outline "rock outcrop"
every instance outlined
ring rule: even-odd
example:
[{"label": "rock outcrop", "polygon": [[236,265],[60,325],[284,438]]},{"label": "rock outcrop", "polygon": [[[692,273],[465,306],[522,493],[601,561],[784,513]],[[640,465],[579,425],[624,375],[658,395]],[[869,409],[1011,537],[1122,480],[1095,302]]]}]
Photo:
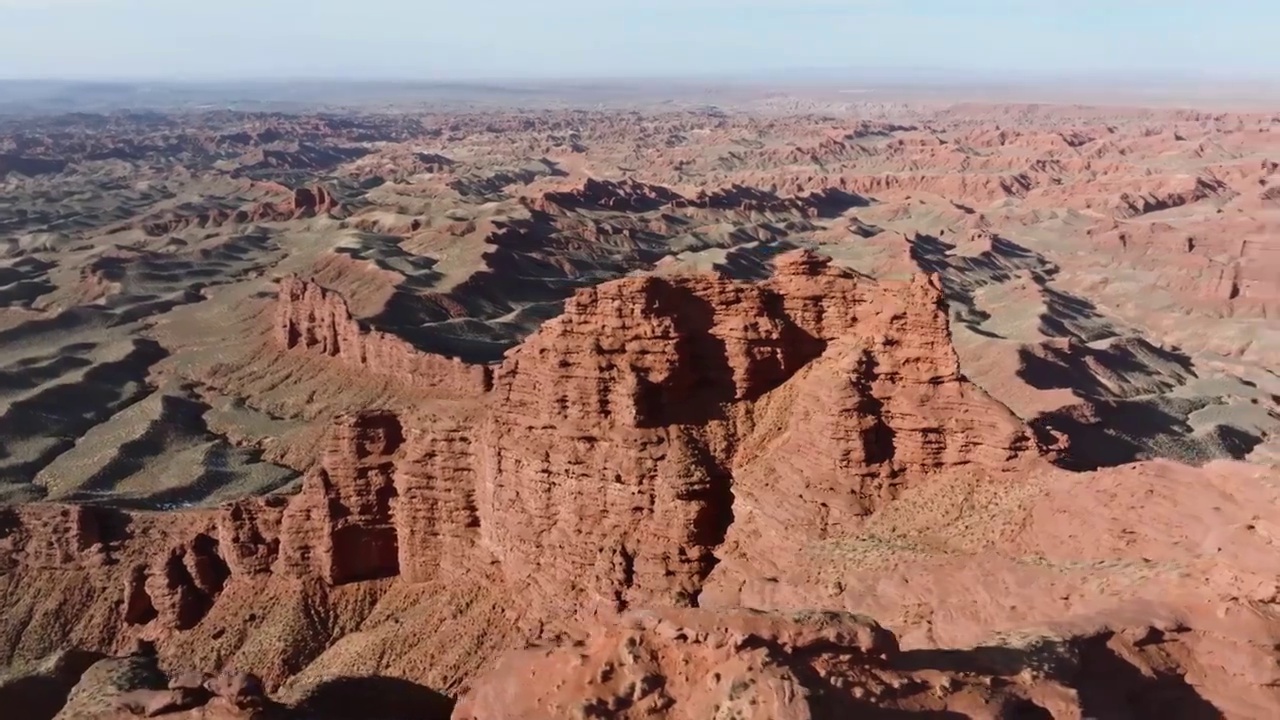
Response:
[{"label": "rock outcrop", "polygon": [[647,212],[661,207],[680,199],[680,195],[667,188],[627,179],[617,182],[592,178],[584,181],[581,187],[563,191],[548,192],[533,201],[530,207],[545,212],[555,212],[561,209],[571,210],[582,209],[612,210],[622,212]]},{"label": "rock outcrop", "polygon": [[277,190],[290,196],[286,199],[277,201],[269,200],[253,203],[237,208],[215,207],[193,214],[171,214],[149,217],[138,224],[147,236],[158,237],[194,228],[210,229],[228,225],[239,225],[250,223],[284,222],[318,217],[341,216],[344,212],[344,208],[328,189],[320,185],[293,189],[271,184]]},{"label": "rock outcrop", "polygon": [[152,647],[146,646],[128,655],[104,658],[83,670],[75,684],[61,701],[54,720],[126,720],[130,718],[167,718],[171,720],[260,720],[294,717],[284,706],[272,701],[267,695],[260,679],[246,673],[227,673],[217,676],[192,673],[169,677],[160,669]]},{"label": "rock outcrop", "polygon": [[956,651],[900,651],[895,636],[869,619],[844,613],[814,612],[779,614],[750,611],[667,610],[634,612],[596,628],[583,642],[557,647],[541,647],[509,653],[456,707],[453,720],[487,720],[514,717],[536,720],[568,717],[683,720],[727,717],[766,720],[916,716],[1001,720],[1006,718],[1165,717],[1196,719],[1220,716],[1182,680],[1174,660],[1186,650],[1181,633],[1155,627],[1100,631],[1075,637],[1032,636],[1015,645]]},{"label": "rock outcrop", "polygon": [[311,187],[296,188],[293,192],[292,200],[280,206],[281,214],[288,213],[291,219],[314,217],[332,213],[341,207],[339,202],[324,186],[316,185]]},{"label": "rock outcrop", "polygon": [[[1034,457],[1037,450],[1019,420],[960,376],[937,283],[923,276],[899,285],[864,283],[803,251],[780,258],[774,279],[754,285],[711,277],[635,278],[582,291],[567,303],[564,313],[511,353],[495,374],[493,403],[482,435],[481,534],[517,584],[532,584],[534,595],[562,616],[643,605],[696,605],[703,580],[717,563],[716,550],[744,514],[740,499],[762,523],[794,523],[817,534],[851,526],[883,504],[905,480],[926,481],[929,474],[975,464],[994,471]],[[756,503],[754,493],[769,494],[777,503]]]},{"label": "rock outcrop", "polygon": [[[236,659],[273,689],[305,668],[380,668],[392,659],[412,678],[442,671],[455,691],[516,639],[574,637],[580,621],[604,628],[585,644],[586,663],[565,671],[567,651],[545,650],[509,657],[499,668],[547,680],[520,690],[498,675],[480,685],[459,717],[493,717],[504,701],[537,717],[577,709],[619,716],[650,711],[678,719],[750,702],[770,717],[805,717],[877,707],[998,717],[1021,708],[1059,708],[1073,718],[1072,681],[1019,680],[996,687],[940,666],[919,666],[876,626],[841,615],[756,616],[737,607],[797,608],[815,597],[836,608],[877,601],[876,612],[901,612],[916,568],[873,573],[824,561],[814,548],[924,526],[930,542],[963,525],[972,506],[994,513],[1009,503],[1006,521],[1039,535],[1000,534],[1010,556],[993,551],[988,565],[1008,587],[1053,581],[1052,570],[1026,560],[1067,546],[1051,510],[1070,505],[1048,494],[1053,471],[1026,426],[960,373],[938,276],[875,283],[833,266],[825,257],[802,251],[776,257],[774,277],[756,284],[712,276],[633,277],[586,289],[492,371],[419,352],[396,338],[362,328],[337,295],[295,277],[283,280],[275,335],[283,348],[433,387],[452,400],[416,413],[367,411],[335,419],[319,465],[304,477],[297,494],[243,499],[213,508],[137,514],[97,506],[27,505],[0,511],[0,594],[22,622],[0,624],[0,650],[6,658],[39,657],[65,645],[117,654],[130,639],[146,638],[181,669],[219,669]],[[371,647],[364,640],[402,636],[405,613],[422,613],[424,634],[453,623],[466,627],[463,649]],[[1261,558],[1264,541],[1249,535],[1232,552]],[[965,596],[953,612],[989,613],[987,600]],[[634,667],[602,664],[620,649],[637,652]],[[457,615],[433,615],[432,596],[448,595]],[[1151,580],[1151,594],[1178,585],[1177,575]],[[1263,592],[1252,569],[1231,582]],[[953,578],[958,588],[982,581],[978,571]],[[878,581],[899,588],[881,600],[872,597]],[[1079,523],[1097,509],[1071,506]],[[1089,546],[1121,536],[1107,528]],[[907,498],[922,515],[903,518]],[[860,596],[842,582],[865,583]],[[1095,588],[1090,603],[1109,599]]]},{"label": "rock outcrop", "polygon": [[[693,606],[735,519],[735,495],[757,508],[755,493],[783,495],[763,513],[737,511],[754,532],[789,521],[820,535],[851,528],[893,497],[901,483],[974,464],[995,471],[1035,457],[1036,448],[1020,422],[962,378],[947,339],[946,319],[937,283],[922,276],[901,286],[865,283],[807,252],[781,257],[775,278],[759,286],[711,277],[637,278],[582,291],[550,322],[498,367],[484,420],[470,432],[464,423],[439,419],[418,427],[387,414],[370,413],[338,421],[320,472],[310,475],[281,518],[280,566],[288,573],[340,583],[408,573],[410,577],[434,577],[443,559],[481,546],[496,557],[514,587],[528,587],[537,614],[555,619],[646,605]],[[370,337],[344,319],[342,300],[312,285],[286,280],[280,333],[285,344],[358,359]],[[234,552],[251,561],[269,549]],[[779,546],[759,547],[761,555],[779,554]],[[803,467],[788,459],[796,456],[816,461]]]},{"label": "rock outcrop", "polygon": [[373,410],[335,419],[319,466],[305,476],[296,495],[244,499],[210,510],[139,516],[88,506],[28,505],[7,511],[0,521],[0,565],[20,576],[82,569],[114,587],[115,608],[96,608],[101,630],[161,637],[191,630],[264,583],[315,583],[334,588],[393,578],[412,583],[463,580],[467,563],[492,564],[526,601],[522,614],[542,624],[641,606],[696,606],[707,575],[724,559],[729,537],[741,559],[785,552],[786,542],[751,540],[784,522],[816,534],[855,527],[907,484],[970,466],[994,473],[1034,459],[1037,451],[1022,425],[958,374],[937,282],[921,276],[907,283],[880,285],[861,280],[808,252],[780,256],[774,279],[756,285],[709,276],[626,279],[578,292],[561,317],[548,323],[496,369],[490,393],[487,369],[421,353],[394,337],[363,329],[336,294],[292,277],[282,283],[276,330],[281,345],[435,389],[445,396],[472,400],[456,413],[405,417]]},{"label": "rock outcrop", "polygon": [[476,397],[488,389],[489,373],[487,368],[420,351],[396,336],[366,328],[352,316],[343,298],[313,282],[293,277],[281,279],[275,318],[274,338],[285,349],[332,357],[359,372],[367,372],[396,379],[412,386],[426,388],[443,396]]},{"label": "rock outcrop", "polygon": [[399,569],[399,549],[391,511],[396,492],[393,478],[395,454],[403,443],[403,432],[398,418],[389,413],[374,412],[337,420],[331,430],[321,467],[304,479],[302,490],[286,508],[281,519],[280,563],[284,572],[301,577],[319,577],[333,585],[396,576]]},{"label": "rock outcrop", "polygon": [[[108,653],[124,650],[131,638],[146,638],[181,668],[247,651],[254,659],[252,667],[275,687],[353,626],[348,623],[368,612],[387,587],[370,581],[399,578],[408,583],[478,582],[467,558],[475,549],[478,525],[470,434],[454,421],[406,428],[398,416],[374,410],[335,419],[320,464],[304,477],[296,495],[246,498],[214,508],[158,513],[128,513],[103,507],[35,504],[6,509],[0,517],[0,590],[22,623],[1,624],[0,652],[7,661],[40,657],[61,647],[92,647]],[[270,623],[277,635],[253,637],[261,623]]]}]

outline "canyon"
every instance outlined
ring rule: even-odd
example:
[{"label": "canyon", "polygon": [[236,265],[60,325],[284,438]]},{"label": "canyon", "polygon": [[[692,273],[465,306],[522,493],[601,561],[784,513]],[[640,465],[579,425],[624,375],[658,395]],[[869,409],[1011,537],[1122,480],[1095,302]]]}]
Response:
[{"label": "canyon", "polygon": [[781,114],[767,97],[725,108],[423,110],[411,113],[185,112],[175,124],[145,112],[0,119],[0,649],[0,697],[23,718],[798,718],[1261,718],[1280,708],[1280,595],[1274,557],[1280,530],[1280,203],[1280,115],[1068,105],[879,103],[802,97]]}]

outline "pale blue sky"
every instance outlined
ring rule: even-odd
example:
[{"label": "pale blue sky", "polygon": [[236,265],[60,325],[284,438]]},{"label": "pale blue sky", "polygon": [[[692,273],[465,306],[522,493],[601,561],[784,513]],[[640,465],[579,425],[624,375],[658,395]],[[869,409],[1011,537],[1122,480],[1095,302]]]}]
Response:
[{"label": "pale blue sky", "polygon": [[1015,73],[1088,75],[1120,73],[1280,76],[1280,0],[635,0],[629,3],[615,0],[0,0],[0,77],[229,79],[315,76],[423,79],[752,75],[795,69],[838,68],[859,71],[911,68],[992,74]]}]

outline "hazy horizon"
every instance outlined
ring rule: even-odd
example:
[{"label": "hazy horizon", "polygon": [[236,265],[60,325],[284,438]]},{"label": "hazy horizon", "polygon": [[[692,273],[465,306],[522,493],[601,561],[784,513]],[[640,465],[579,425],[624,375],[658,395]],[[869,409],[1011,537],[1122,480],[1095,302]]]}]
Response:
[{"label": "hazy horizon", "polygon": [[1280,22],[1280,9],[1252,0],[1135,2],[1025,2],[1018,0],[921,0],[907,6],[887,0],[651,0],[645,3],[604,5],[583,0],[548,0],[536,6],[504,0],[482,3],[414,3],[407,0],[366,0],[355,6],[338,0],[194,3],[153,0],[0,0],[0,77],[11,79],[124,82],[231,82],[313,80],[408,82],[475,82],[700,80],[768,81],[822,78],[832,81],[971,79],[978,82],[1107,79],[1123,82],[1272,81],[1280,79],[1280,48],[1269,35]]}]

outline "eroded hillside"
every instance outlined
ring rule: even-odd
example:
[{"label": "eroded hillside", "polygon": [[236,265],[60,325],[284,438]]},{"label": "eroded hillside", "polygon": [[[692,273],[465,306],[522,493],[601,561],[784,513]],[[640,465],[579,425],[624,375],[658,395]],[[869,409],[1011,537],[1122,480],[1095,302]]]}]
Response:
[{"label": "eroded hillside", "polygon": [[[0,693],[39,692],[53,710],[102,695],[100,712],[201,716],[379,711],[389,717],[654,717],[835,717],[861,709],[971,717],[1262,717],[1277,706],[1274,563],[1280,450],[1280,118],[1262,115],[1072,107],[871,105],[845,116],[738,112],[507,111],[465,114],[123,114],[0,121],[0,494],[0,657],[12,670]],[[192,679],[191,671],[253,673]]]}]

